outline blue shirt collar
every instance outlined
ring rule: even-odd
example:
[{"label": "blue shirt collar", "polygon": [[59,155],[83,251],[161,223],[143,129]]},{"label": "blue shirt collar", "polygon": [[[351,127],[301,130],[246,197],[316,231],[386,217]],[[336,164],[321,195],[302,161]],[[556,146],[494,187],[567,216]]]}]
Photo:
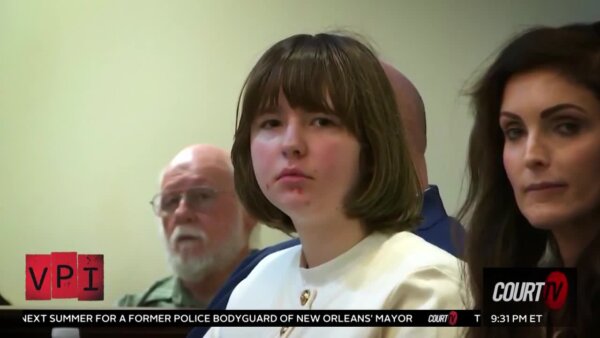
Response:
[{"label": "blue shirt collar", "polygon": [[447,218],[448,216],[445,210],[439,191],[438,187],[435,185],[431,185],[424,191],[423,198],[423,206],[421,214],[423,218],[420,228],[422,230],[426,229],[432,226],[438,222]]}]

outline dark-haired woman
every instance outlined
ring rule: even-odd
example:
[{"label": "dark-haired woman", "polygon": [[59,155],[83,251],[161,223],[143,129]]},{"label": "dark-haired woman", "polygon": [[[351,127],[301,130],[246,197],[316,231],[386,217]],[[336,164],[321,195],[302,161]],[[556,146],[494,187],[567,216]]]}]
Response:
[{"label": "dark-haired woman", "polygon": [[577,303],[562,311],[549,313],[545,328],[482,327],[469,330],[468,337],[598,337],[600,317],[600,23],[571,25],[557,28],[543,27],[527,31],[510,42],[502,51],[478,83],[473,94],[475,121],[470,139],[469,158],[470,186],[466,203],[461,210],[463,221],[469,224],[470,229],[466,245],[466,256],[474,308],[482,308],[483,267],[523,267],[552,266],[577,268],[578,288]]}]

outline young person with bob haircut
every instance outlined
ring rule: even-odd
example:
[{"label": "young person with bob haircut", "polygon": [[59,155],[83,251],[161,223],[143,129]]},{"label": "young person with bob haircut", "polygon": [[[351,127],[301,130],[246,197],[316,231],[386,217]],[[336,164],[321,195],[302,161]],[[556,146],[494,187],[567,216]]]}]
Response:
[{"label": "young person with bob haircut", "polygon": [[519,35],[504,48],[476,85],[473,95],[475,118],[470,140],[468,159],[470,185],[466,202],[459,214],[469,229],[466,246],[466,258],[474,308],[482,309],[483,267],[577,267],[577,290],[576,305],[568,303],[561,311],[549,312],[544,328],[486,327],[469,329],[467,337],[596,337],[600,331],[600,222],[600,21],[593,24],[575,24],[557,28],[543,27],[532,29]]},{"label": "young person with bob haircut", "polygon": [[[297,232],[301,244],[274,253],[264,258],[233,291],[226,309],[456,309],[461,307],[459,262],[456,258],[410,232],[419,221],[422,193],[411,159],[391,86],[379,61],[370,49],[353,37],[334,34],[302,35],[289,37],[275,44],[264,53],[248,76],[241,95],[232,154],[236,190],[247,210],[261,222],[288,233]],[[454,328],[390,327],[212,327],[206,337],[455,337],[459,332]]]}]

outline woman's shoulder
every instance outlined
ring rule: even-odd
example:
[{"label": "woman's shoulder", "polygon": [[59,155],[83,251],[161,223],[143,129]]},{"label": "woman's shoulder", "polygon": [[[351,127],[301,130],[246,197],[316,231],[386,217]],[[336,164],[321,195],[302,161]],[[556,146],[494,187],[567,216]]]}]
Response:
[{"label": "woman's shoulder", "polygon": [[267,270],[280,267],[286,267],[291,265],[295,263],[295,260],[299,259],[299,256],[301,252],[301,245],[295,245],[281,250],[275,251],[271,253],[266,256],[258,263],[250,274],[261,273],[261,271]]},{"label": "woman's shoulder", "polygon": [[400,270],[437,270],[446,275],[453,278],[460,278],[461,265],[461,261],[452,255],[440,248],[426,241],[420,237],[410,232],[404,231],[395,234],[389,237],[382,245],[377,258],[389,262],[389,264]]},{"label": "woman's shoulder", "polygon": [[458,309],[464,307],[464,290],[461,276],[462,264],[458,259],[445,251],[427,242],[416,235],[408,232],[403,232],[391,236],[382,247],[380,259],[389,261],[389,269],[396,277],[396,282],[394,290],[390,295],[386,308],[440,309]]},{"label": "woman's shoulder", "polygon": [[233,291],[227,306],[228,309],[243,308],[250,309],[265,303],[265,297],[272,297],[276,296],[277,292],[273,292],[288,284],[289,280],[294,278],[294,273],[297,269],[299,260],[301,247],[297,245],[270,254],[260,261],[246,277],[237,285]]}]

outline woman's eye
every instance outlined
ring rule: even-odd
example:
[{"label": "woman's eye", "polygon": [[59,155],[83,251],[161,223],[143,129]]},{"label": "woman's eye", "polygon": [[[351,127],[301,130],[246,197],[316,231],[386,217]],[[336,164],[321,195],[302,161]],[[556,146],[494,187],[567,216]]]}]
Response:
[{"label": "woman's eye", "polygon": [[574,135],[578,133],[580,129],[580,125],[574,122],[562,122],[558,124],[557,124],[555,128],[556,131],[560,134],[564,136],[570,136]]},{"label": "woman's eye", "polygon": [[509,127],[505,129],[504,130],[505,139],[512,141],[516,140],[522,136],[524,132],[521,128],[515,127]]},{"label": "woman's eye", "polygon": [[281,125],[281,123],[279,120],[275,119],[268,119],[264,120],[259,123],[259,128],[262,129],[271,129],[275,127],[277,127]]},{"label": "woman's eye", "polygon": [[312,120],[312,124],[316,126],[322,127],[336,125],[336,124],[332,119],[324,117],[317,117]]}]

